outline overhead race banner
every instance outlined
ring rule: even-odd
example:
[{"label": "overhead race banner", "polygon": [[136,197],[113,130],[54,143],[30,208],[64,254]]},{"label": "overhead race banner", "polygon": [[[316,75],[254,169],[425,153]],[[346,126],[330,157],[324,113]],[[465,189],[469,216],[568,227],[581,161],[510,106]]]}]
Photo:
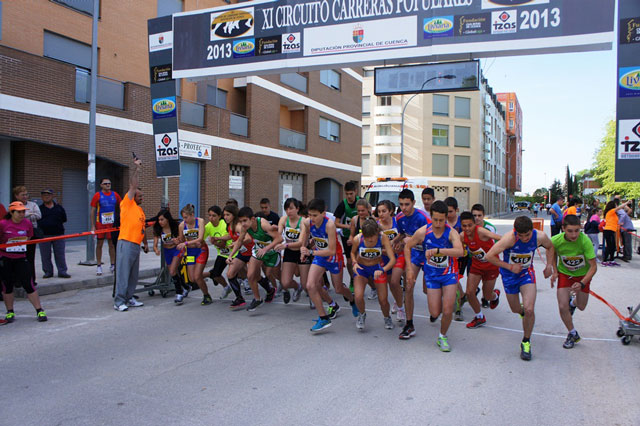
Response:
[{"label": "overhead race banner", "polygon": [[[173,56],[173,78],[197,77],[209,75],[226,76],[283,72],[289,70],[323,68],[336,64],[342,66],[392,64],[398,63],[469,59],[494,56],[611,49],[614,38],[614,0],[279,0],[275,1],[256,1],[209,9],[173,14],[173,32],[171,40]],[[633,34],[635,21],[625,25]],[[632,34],[628,39],[631,44],[638,39]],[[157,42],[152,48],[161,48]]]}]

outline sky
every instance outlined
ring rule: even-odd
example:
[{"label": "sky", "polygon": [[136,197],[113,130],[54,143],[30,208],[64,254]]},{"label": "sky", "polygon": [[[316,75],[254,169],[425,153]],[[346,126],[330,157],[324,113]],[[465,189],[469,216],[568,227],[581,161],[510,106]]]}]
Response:
[{"label": "sky", "polygon": [[488,58],[481,61],[483,72],[494,92],[516,92],[523,114],[523,192],[532,193],[535,189],[551,185],[555,177],[564,183],[567,164],[572,173],[591,167],[594,162],[594,156],[605,133],[606,123],[615,118],[616,104],[617,61],[615,50],[590,52],[511,57]]}]

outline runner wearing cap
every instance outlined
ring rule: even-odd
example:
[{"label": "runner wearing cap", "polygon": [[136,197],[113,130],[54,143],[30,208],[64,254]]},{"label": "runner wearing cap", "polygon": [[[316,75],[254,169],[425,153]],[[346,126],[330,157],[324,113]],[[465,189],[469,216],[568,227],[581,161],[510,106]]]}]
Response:
[{"label": "runner wearing cap", "polygon": [[[122,200],[119,194],[111,190],[111,180],[107,178],[102,178],[100,184],[101,190],[94,195],[91,201],[91,216],[92,220],[91,231],[114,228],[115,224],[116,207],[120,205]],[[96,254],[97,264],[96,275],[102,275],[102,249],[105,238],[108,238],[109,254],[111,264],[110,271],[113,272],[115,267],[115,247],[110,233],[100,233],[96,235],[97,242],[96,245]]]}]

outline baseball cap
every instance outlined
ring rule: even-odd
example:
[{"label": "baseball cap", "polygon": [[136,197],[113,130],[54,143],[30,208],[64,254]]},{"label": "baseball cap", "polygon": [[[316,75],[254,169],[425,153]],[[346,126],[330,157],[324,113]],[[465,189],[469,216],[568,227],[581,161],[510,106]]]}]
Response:
[{"label": "baseball cap", "polygon": [[51,189],[48,188],[43,190],[42,189],[41,194],[54,194],[54,191]]},{"label": "baseball cap", "polygon": [[23,203],[19,201],[16,201],[9,204],[9,211],[22,211],[26,210],[26,208]]}]

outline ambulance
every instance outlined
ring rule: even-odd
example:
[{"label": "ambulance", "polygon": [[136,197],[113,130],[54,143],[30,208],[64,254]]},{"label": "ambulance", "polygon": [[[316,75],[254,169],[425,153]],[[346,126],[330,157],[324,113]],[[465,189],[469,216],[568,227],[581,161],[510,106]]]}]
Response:
[{"label": "ambulance", "polygon": [[410,189],[414,194],[416,202],[416,207],[422,208],[422,190],[428,187],[428,182],[426,178],[415,178],[387,177],[385,178],[379,178],[370,184],[364,196],[374,209],[379,201],[386,200],[392,201],[397,208],[398,204],[398,197],[401,191],[405,189]]}]

